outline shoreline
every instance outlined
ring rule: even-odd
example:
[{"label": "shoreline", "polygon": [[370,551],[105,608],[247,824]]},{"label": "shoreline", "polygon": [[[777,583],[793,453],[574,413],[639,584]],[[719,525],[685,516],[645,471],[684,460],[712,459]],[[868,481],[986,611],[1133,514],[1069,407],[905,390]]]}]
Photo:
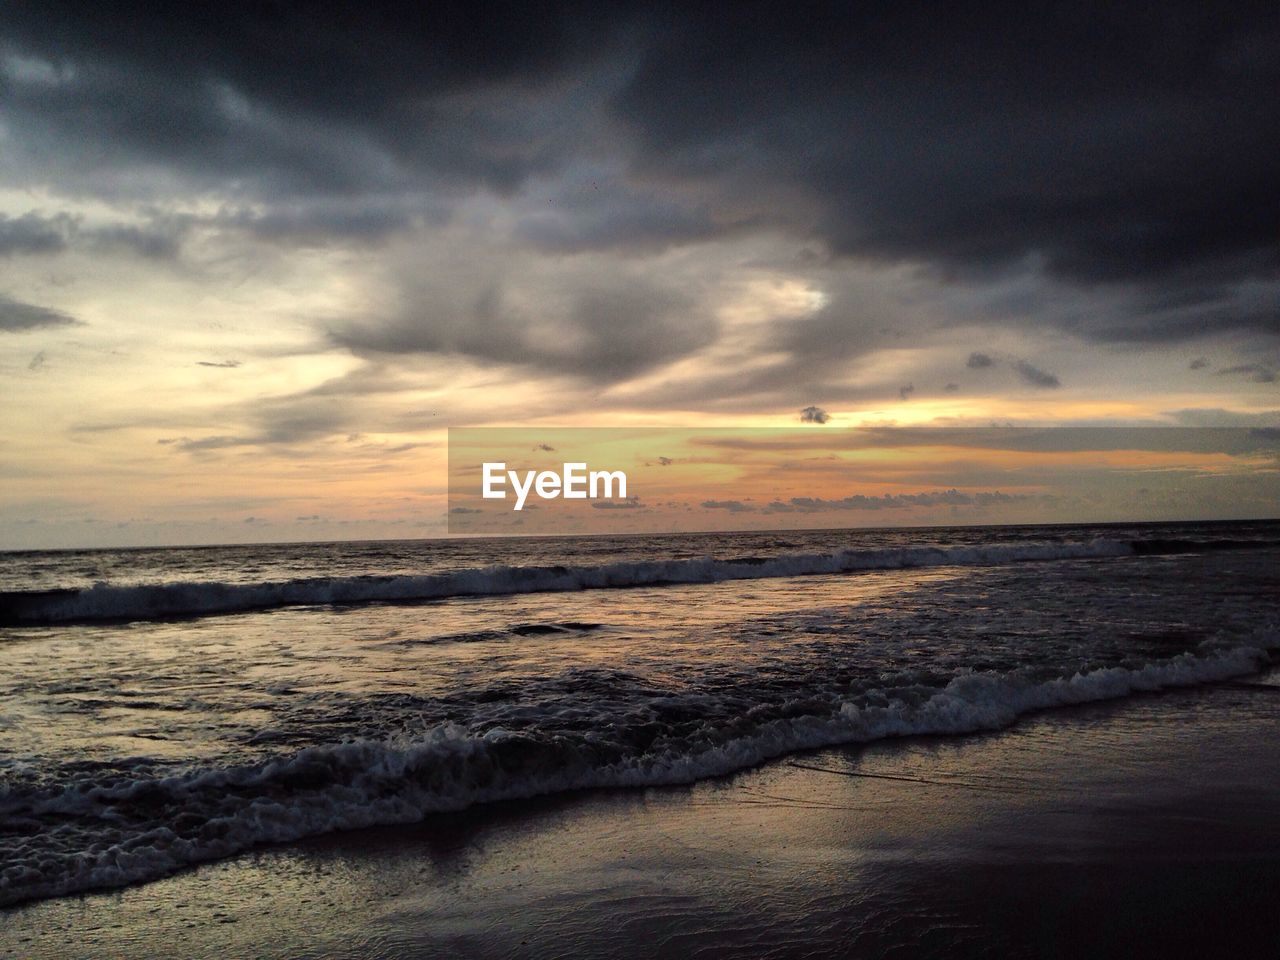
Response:
[{"label": "shoreline", "polygon": [[955,736],[915,736],[788,755],[754,768],[685,786],[595,790],[486,805],[409,826],[373,828],[260,849],[140,886],[14,906],[0,915],[0,956],[40,958],[104,955],[131,957],[659,956],[985,955],[1196,955],[1212,945],[1240,957],[1272,942],[1261,911],[1280,878],[1280,755],[1273,733],[1280,713],[1280,671],[1029,714],[1004,730]]}]

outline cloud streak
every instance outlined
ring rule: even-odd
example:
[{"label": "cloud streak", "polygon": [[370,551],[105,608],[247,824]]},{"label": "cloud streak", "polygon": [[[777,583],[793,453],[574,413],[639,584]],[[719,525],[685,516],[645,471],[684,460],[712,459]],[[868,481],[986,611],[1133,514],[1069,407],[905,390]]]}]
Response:
[{"label": "cloud streak", "polygon": [[999,491],[961,492],[955,489],[941,491],[871,496],[858,494],[838,499],[828,499],[808,497],[797,497],[784,501],[772,501],[764,508],[766,513],[813,513],[833,511],[873,511],[945,506],[988,507],[1038,499],[1034,494],[1007,494]]},{"label": "cloud streak", "polygon": [[23,333],[36,330],[80,325],[80,321],[61,311],[16,300],[0,294],[0,333]]},{"label": "cloud streak", "polygon": [[1034,387],[1045,389],[1055,389],[1061,386],[1059,378],[1055,375],[1037,367],[1025,360],[1016,360],[1011,363],[1012,367],[1024,383]]}]

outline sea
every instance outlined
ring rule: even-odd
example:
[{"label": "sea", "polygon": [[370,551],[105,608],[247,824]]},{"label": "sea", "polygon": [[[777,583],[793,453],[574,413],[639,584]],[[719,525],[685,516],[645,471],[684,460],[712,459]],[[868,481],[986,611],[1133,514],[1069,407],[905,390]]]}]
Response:
[{"label": "sea", "polygon": [[793,752],[912,735],[956,735],[1007,727],[1029,712],[1247,676],[1268,667],[1280,651],[1280,521],[976,527],[607,537],[390,541],[0,553],[0,906],[140,883],[257,847],[339,831],[418,822],[439,812],[588,788],[644,788],[722,776]]}]

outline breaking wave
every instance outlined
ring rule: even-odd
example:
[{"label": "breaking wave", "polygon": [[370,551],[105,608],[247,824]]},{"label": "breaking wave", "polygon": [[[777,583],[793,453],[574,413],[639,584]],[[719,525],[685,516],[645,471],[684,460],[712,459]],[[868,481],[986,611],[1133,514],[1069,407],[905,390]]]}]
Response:
[{"label": "breaking wave", "polygon": [[[453,725],[441,725],[415,737],[314,746],[275,761],[256,765],[201,769],[167,777],[122,775],[58,786],[0,788],[0,810],[8,836],[0,838],[0,905],[152,880],[192,864],[228,856],[262,843],[288,841],[340,830],[415,822],[432,813],[574,789],[675,784],[729,773],[793,751],[917,734],[957,734],[1005,727],[1027,711],[1124,696],[1134,692],[1220,680],[1257,671],[1268,654],[1252,645],[1226,649],[1203,647],[1196,652],[1131,667],[1109,667],[1038,682],[1012,674],[964,671],[945,685],[832,701],[819,711],[811,703],[799,714],[726,726],[709,723],[690,729],[660,731],[642,747],[588,737],[546,737],[494,728],[478,734]],[[1268,647],[1276,638],[1261,632],[1253,639]]]},{"label": "breaking wave", "polygon": [[1035,543],[859,549],[823,553],[754,557],[657,560],[578,566],[495,566],[424,575],[325,577],[258,583],[178,582],[138,585],[100,583],[88,588],[0,593],[0,625],[30,625],[115,620],[141,620],[234,613],[299,605],[415,602],[455,597],[699,583],[957,565],[973,566],[1067,559],[1121,557],[1164,550],[1137,549],[1135,540],[1096,539],[1082,542]]}]

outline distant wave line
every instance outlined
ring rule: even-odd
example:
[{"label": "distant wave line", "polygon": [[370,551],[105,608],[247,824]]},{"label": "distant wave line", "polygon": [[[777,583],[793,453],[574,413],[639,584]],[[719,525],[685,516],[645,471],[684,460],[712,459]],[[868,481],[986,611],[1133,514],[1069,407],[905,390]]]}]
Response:
[{"label": "distant wave line", "polygon": [[189,582],[125,585],[102,582],[87,588],[0,592],[0,625],[42,625],[104,621],[135,621],[238,613],[304,605],[409,603],[458,597],[709,583],[738,580],[839,574],[865,571],[950,566],[977,566],[1071,559],[1110,558],[1274,546],[1276,542],[1239,540],[1201,541],[1162,539],[1130,540],[1099,538],[1089,541],[848,549],[825,553],[617,562],[597,565],[493,566],[430,574],[319,577],[257,583]]}]

